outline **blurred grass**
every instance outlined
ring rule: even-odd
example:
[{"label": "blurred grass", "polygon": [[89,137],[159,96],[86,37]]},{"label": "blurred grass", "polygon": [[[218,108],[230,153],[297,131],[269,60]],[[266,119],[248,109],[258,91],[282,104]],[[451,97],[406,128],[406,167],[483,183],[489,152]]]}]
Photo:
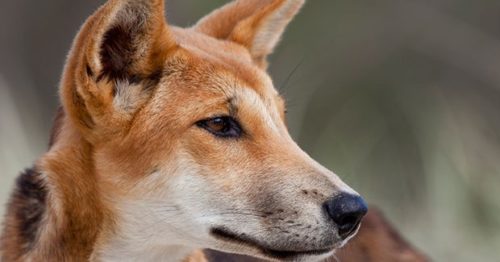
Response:
[{"label": "blurred grass", "polygon": [[[310,0],[302,13],[290,27],[280,47],[272,58],[271,72],[277,86],[288,101],[289,125],[293,135],[307,152],[337,173],[371,202],[381,207],[409,239],[437,261],[498,261],[500,254],[500,88],[500,2],[484,0],[399,1],[395,0],[366,1]],[[4,202],[15,175],[45,150],[52,114],[57,106],[57,84],[67,50],[80,24],[102,1],[72,1],[56,0],[36,1],[0,1],[0,76],[0,168],[0,199]],[[169,20],[181,26],[192,25],[199,17],[227,1],[171,0],[167,2]]]}]

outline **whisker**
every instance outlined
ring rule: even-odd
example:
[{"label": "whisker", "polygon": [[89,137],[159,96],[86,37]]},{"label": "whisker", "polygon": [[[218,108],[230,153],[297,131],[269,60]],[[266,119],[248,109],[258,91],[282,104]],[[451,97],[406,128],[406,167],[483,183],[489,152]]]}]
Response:
[{"label": "whisker", "polygon": [[202,216],[200,217],[212,216],[229,215],[237,215],[246,216],[259,217],[264,218],[267,216],[253,213],[247,213],[235,211],[232,212],[223,212],[210,214]]},{"label": "whisker", "polygon": [[284,91],[292,77],[297,71],[301,65],[302,65],[305,60],[305,57],[302,57],[301,59],[285,79],[283,83],[278,87],[278,91],[281,93],[284,93],[281,91]]}]

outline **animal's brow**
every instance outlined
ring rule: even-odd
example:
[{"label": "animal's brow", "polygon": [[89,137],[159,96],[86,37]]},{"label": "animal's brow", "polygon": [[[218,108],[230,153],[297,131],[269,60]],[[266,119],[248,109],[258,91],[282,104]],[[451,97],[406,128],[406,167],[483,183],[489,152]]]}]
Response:
[{"label": "animal's brow", "polygon": [[227,103],[229,112],[229,114],[233,116],[237,114],[238,112],[238,107],[236,102],[236,98],[235,97],[231,97],[227,99]]}]

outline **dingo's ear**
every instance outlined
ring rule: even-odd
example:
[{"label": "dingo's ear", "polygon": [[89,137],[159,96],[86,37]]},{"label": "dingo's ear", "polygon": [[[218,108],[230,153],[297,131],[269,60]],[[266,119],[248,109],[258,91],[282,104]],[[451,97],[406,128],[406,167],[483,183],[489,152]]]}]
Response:
[{"label": "dingo's ear", "polygon": [[133,113],[146,101],[150,94],[152,87],[156,85],[159,80],[168,52],[176,46],[170,32],[164,17],[164,0],[110,0],[87,20],[76,39],[69,57],[62,83],[62,98],[65,109],[80,127],[89,132],[100,132],[104,128],[115,133],[124,122],[132,118]]},{"label": "dingo's ear", "polygon": [[225,39],[233,41],[242,45],[248,48],[256,63],[266,68],[266,58],[273,50],[279,41],[286,27],[303,5],[306,0],[236,0],[217,10],[207,16],[198,22],[193,29],[219,39]]}]

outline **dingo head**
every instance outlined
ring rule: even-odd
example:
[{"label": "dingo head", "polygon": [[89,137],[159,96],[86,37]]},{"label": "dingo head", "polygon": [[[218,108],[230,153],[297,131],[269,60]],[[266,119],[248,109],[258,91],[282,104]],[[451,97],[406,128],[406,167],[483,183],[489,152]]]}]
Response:
[{"label": "dingo head", "polygon": [[92,156],[99,183],[99,196],[110,211],[113,222],[107,235],[99,241],[102,246],[101,255],[111,257],[113,252],[130,253],[138,250],[153,252],[169,247],[209,248],[270,259],[301,260],[321,259],[345,243],[355,232],[367,208],[363,200],[334,174],[313,160],[294,143],[285,126],[285,106],[266,70],[266,58],[272,52],[285,28],[303,4],[305,0],[238,0],[223,7],[204,18],[192,28],[183,29],[168,25],[165,21],[163,0],[111,0],[87,20],[76,40],[70,55],[63,79],[61,93],[65,111],[78,132],[92,147]]}]

